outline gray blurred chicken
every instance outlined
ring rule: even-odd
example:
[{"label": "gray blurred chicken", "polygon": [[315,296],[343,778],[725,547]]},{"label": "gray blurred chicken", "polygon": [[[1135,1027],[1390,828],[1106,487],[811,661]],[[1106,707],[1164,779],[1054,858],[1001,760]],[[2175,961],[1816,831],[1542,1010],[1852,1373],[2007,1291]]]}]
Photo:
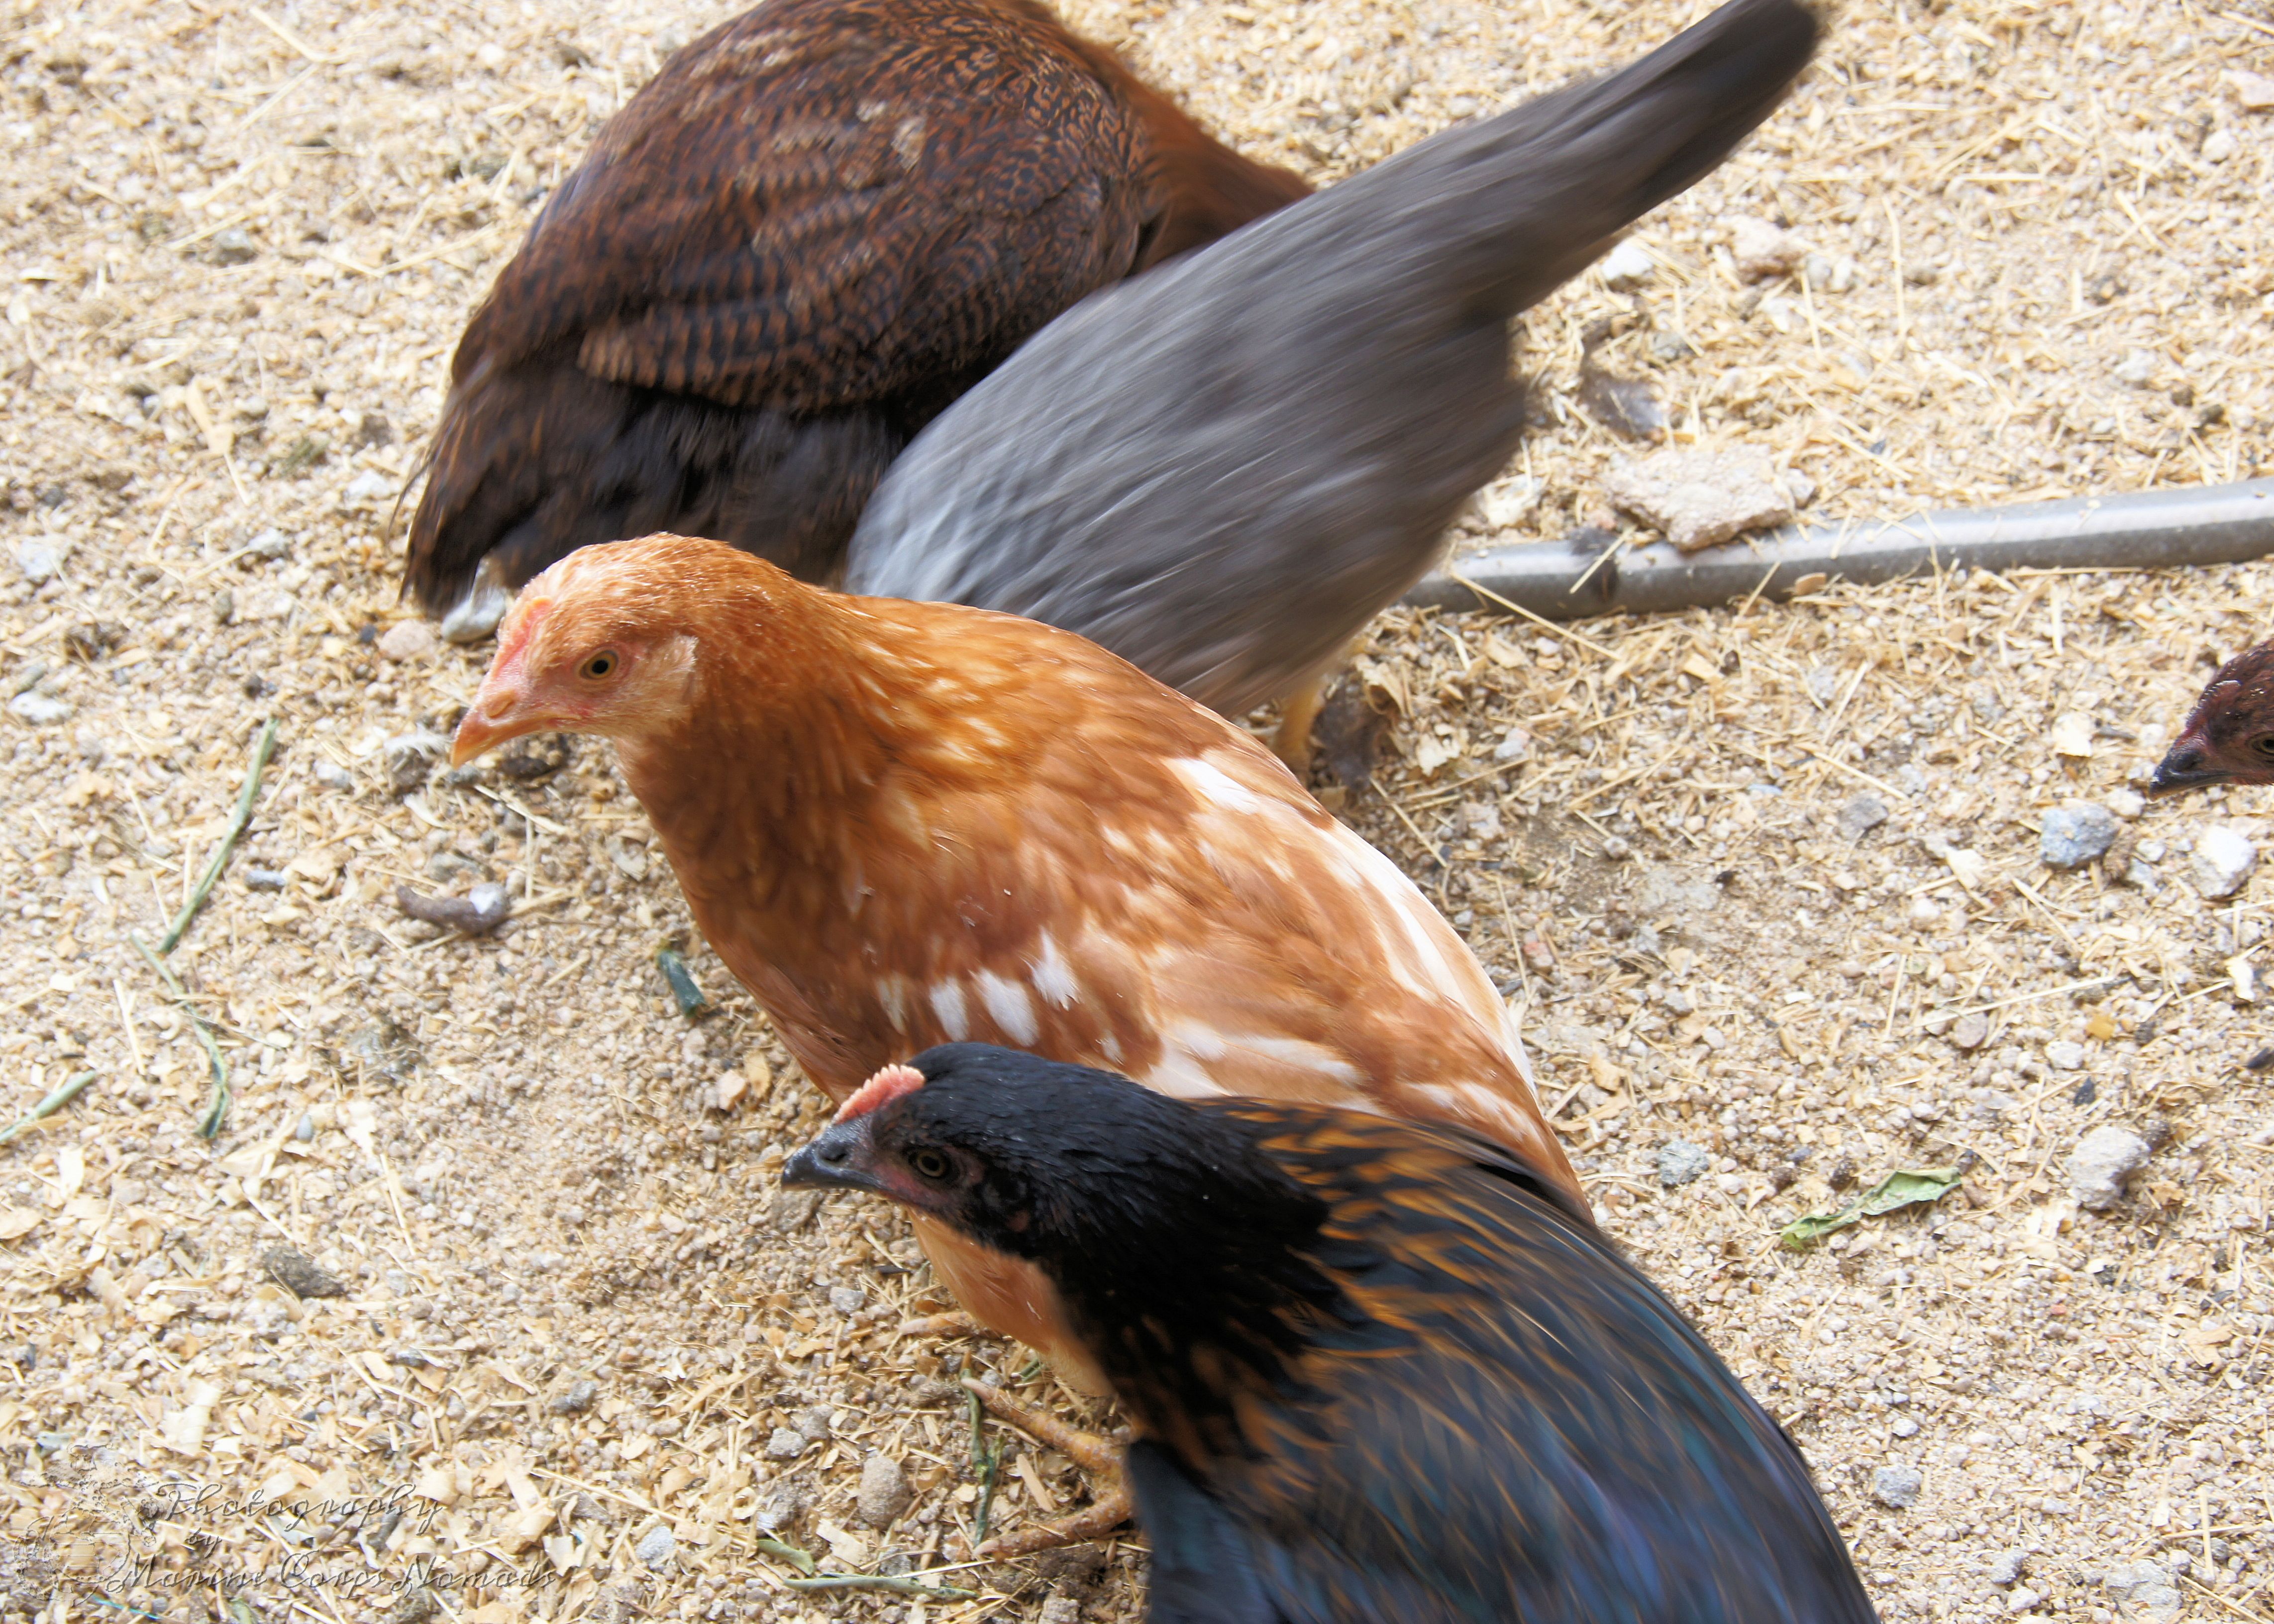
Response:
[{"label": "gray blurred chicken", "polygon": [[1084,635],[1219,711],[1234,716],[1275,696],[1290,700],[1281,754],[1304,762],[1317,680],[1365,623],[1425,573],[1461,505],[1505,466],[1521,435],[1524,395],[1511,368],[1509,320],[1592,262],[1636,218],[1704,176],[1777,106],[1810,57],[1818,25],[1796,0],[1736,0],[1630,68],[1439,136],[1171,265],[1095,295],[1055,320],[922,433],[887,475],[855,531],[846,583],[855,593],[958,602],[1032,617]]}]

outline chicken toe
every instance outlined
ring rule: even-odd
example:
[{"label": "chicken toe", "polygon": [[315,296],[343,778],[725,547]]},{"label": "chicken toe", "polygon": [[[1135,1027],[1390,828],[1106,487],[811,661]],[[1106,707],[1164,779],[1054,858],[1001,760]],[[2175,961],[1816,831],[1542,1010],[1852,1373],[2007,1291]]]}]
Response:
[{"label": "chicken toe", "polygon": [[999,1389],[969,1379],[963,1384],[992,1415],[1070,1459],[1092,1479],[1092,1503],[1067,1516],[983,1542],[977,1554],[998,1558],[1014,1558],[1103,1538],[1130,1519],[1134,1507],[1122,1465],[1126,1440],[1111,1435],[1086,1432]]}]

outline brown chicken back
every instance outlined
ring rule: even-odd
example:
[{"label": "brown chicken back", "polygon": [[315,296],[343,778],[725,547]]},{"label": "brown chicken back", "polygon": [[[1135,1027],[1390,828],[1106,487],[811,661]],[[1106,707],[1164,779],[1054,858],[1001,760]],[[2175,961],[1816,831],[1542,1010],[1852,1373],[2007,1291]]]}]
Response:
[{"label": "brown chicken back", "polygon": [[671,529],[718,537],[815,580],[832,574],[871,488],[913,434],[1039,327],[1088,293],[1305,194],[1297,176],[1240,159],[1099,46],[1071,33],[1035,0],[770,0],[685,49],[612,120],[547,205],[463,335],[410,541],[408,585],[454,636],[476,637],[493,626],[514,587],[577,546]]}]

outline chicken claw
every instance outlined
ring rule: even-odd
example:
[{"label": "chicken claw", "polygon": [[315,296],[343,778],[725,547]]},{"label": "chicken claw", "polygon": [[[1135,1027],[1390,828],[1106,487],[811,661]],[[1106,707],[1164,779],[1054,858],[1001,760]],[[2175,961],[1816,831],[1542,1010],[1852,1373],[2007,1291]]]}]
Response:
[{"label": "chicken claw", "polygon": [[1087,1432],[1070,1426],[1055,1417],[998,1388],[968,1378],[962,1385],[994,1416],[1066,1456],[1092,1478],[1093,1504],[1068,1516],[983,1542],[975,1554],[998,1558],[1015,1558],[1103,1538],[1130,1518],[1133,1509],[1132,1496],[1121,1463],[1126,1440],[1114,1435]]}]

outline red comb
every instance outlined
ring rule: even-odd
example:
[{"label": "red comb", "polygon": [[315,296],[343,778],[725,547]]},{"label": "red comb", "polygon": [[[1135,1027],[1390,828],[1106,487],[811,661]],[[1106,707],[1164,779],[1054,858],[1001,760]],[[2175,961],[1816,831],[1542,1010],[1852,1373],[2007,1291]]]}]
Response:
[{"label": "red comb", "polygon": [[927,1080],[915,1067],[897,1063],[880,1069],[842,1104],[832,1121],[840,1124],[856,1119],[896,1099],[922,1087]]}]

